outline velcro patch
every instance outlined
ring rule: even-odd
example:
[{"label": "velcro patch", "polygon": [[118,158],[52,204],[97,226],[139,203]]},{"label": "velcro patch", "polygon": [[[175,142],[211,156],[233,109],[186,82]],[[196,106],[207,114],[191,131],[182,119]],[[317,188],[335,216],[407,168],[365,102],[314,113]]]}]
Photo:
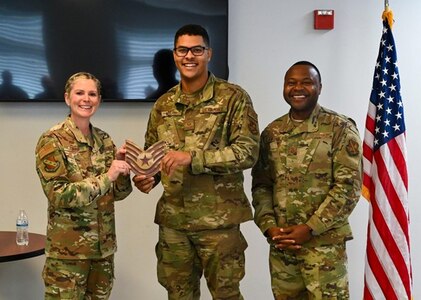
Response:
[{"label": "velcro patch", "polygon": [[48,180],[53,177],[61,175],[65,173],[65,167],[59,153],[56,152],[55,143],[50,142],[46,144],[38,151],[39,163],[38,168],[41,172],[44,178]]},{"label": "velcro patch", "polygon": [[355,139],[350,139],[348,142],[347,146],[346,144],[346,149],[347,153],[351,156],[357,156],[359,153],[359,144]]},{"label": "velcro patch", "polygon": [[60,162],[56,160],[54,155],[50,155],[43,159],[42,160],[44,171],[49,172],[47,173],[52,173],[56,172],[59,168],[61,163]]}]

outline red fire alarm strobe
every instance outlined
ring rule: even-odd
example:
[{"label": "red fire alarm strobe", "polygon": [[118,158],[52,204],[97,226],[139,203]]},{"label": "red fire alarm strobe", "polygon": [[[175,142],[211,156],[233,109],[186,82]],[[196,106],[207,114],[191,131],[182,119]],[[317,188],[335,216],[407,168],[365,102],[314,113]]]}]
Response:
[{"label": "red fire alarm strobe", "polygon": [[314,10],[314,29],[323,30],[329,30],[334,28],[334,10],[324,9],[322,10]]}]

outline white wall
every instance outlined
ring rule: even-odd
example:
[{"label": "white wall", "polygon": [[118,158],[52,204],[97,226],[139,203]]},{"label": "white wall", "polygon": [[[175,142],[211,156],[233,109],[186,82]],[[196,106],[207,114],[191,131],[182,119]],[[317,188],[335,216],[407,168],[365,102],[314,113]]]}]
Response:
[{"label": "white wall", "polygon": [[[383,1],[356,0],[352,1],[312,0],[230,0],[229,47],[230,80],[243,86],[253,98],[262,129],[274,118],[286,112],[288,108],[282,98],[282,85],[284,72],[295,61],[304,59],[314,62],[320,69],[323,80],[323,90],[319,102],[323,105],[353,117],[363,133],[365,118],[382,27],[380,17],[383,10]],[[1,142],[0,169],[0,230],[14,230],[15,218],[20,207],[26,209],[30,219],[31,232],[45,233],[47,202],[42,192],[34,167],[34,147],[41,133],[64,118],[67,112],[65,105],[60,103],[0,103],[0,137]],[[153,222],[155,203],[162,190],[159,186],[147,196],[135,191],[124,201],[117,204],[117,230],[119,249],[116,255],[116,280],[111,299],[142,299],[155,300],[166,299],[166,294],[156,281],[154,248],[157,238],[157,227]],[[417,0],[393,1],[389,2],[395,14],[394,34],[399,57],[403,101],[405,106],[409,163],[409,196],[412,221],[411,234],[414,284],[421,280],[420,259],[415,253],[421,253],[420,221],[415,212],[421,209],[421,201],[415,196],[421,194],[420,176],[416,169],[420,164],[421,144],[414,133],[421,128],[419,114],[419,96],[416,91],[421,79],[421,62],[417,54],[421,53],[421,42],[419,38],[421,2]],[[126,137],[142,143],[150,105],[145,103],[119,104],[105,103],[93,119],[94,124],[110,133],[117,145],[121,145]],[[44,260],[43,256],[21,261],[0,264],[0,300],[19,299],[43,299],[43,285],[40,276]],[[246,278],[241,282],[245,299],[271,299],[267,258],[268,247],[254,224],[249,222],[241,226],[250,245],[247,251]],[[362,198],[351,218],[355,239],[348,244],[351,299],[361,299],[363,286],[363,274],[368,206]],[[324,8],[335,9],[335,29],[330,31],[316,31],[312,29],[312,10]],[[414,298],[421,298],[421,286],[414,285]],[[250,196],[250,174],[246,171],[246,190]],[[204,284],[203,289],[203,299],[211,299]]]}]

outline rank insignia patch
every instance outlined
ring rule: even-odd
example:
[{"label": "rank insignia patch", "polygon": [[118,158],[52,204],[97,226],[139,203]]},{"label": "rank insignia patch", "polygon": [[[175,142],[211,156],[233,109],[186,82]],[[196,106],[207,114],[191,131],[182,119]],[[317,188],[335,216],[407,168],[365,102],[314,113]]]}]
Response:
[{"label": "rank insignia patch", "polygon": [[165,149],[166,145],[164,141],[159,141],[149,147],[146,151],[144,150],[131,140],[126,140],[126,162],[131,166],[132,170],[136,175],[140,175],[153,176],[160,171],[160,163],[165,153]]}]

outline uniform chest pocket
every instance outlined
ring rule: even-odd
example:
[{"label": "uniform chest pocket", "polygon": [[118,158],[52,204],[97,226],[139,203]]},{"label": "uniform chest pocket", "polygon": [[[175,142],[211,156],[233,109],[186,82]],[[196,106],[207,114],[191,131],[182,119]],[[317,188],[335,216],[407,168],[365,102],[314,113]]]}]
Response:
[{"label": "uniform chest pocket", "polygon": [[[270,148],[272,159],[277,176],[285,174],[305,174],[312,168],[317,167],[316,164],[320,159],[316,154],[320,143],[319,139],[301,137],[299,138],[283,137],[278,140],[270,143]],[[318,156],[322,157],[327,155],[318,152]]]},{"label": "uniform chest pocket", "polygon": [[173,119],[167,118],[166,118],[163,123],[157,126],[158,139],[161,140],[165,141],[169,148],[174,149],[179,149],[180,147],[181,141],[179,131],[176,125],[177,121]]},{"label": "uniform chest pocket", "polygon": [[272,163],[272,169],[276,176],[277,177],[279,177],[285,174],[287,169],[286,162],[286,155],[284,151],[281,149],[283,149],[282,142],[280,141],[271,141],[269,145],[269,159]]},{"label": "uniform chest pocket", "polygon": [[202,115],[201,113],[194,122],[194,133],[199,134],[206,134],[212,131],[212,130],[216,124],[217,118],[218,120],[218,115],[216,114],[208,114]]},{"label": "uniform chest pocket", "polygon": [[70,181],[74,182],[82,180],[87,177],[86,169],[83,163],[84,162],[84,158],[86,155],[86,149],[81,149],[77,147],[73,147],[69,146],[71,147],[64,147],[64,149],[63,149],[67,162],[67,164],[66,169],[67,167],[68,174]]},{"label": "uniform chest pocket", "polygon": [[68,163],[68,168],[70,175],[71,181],[77,181],[93,176],[97,176],[103,173],[109,168],[106,166],[112,163],[107,158],[105,154],[99,151],[93,151],[87,146],[71,149],[73,148],[65,148],[64,151],[66,155]]},{"label": "uniform chest pocket", "polygon": [[90,165],[88,170],[94,175],[97,176],[107,172],[112,163],[113,157],[113,152],[111,148],[110,151],[101,151],[97,149],[93,149],[90,159]]},{"label": "uniform chest pocket", "polygon": [[195,116],[193,133],[199,141],[198,140],[199,144],[203,145],[203,149],[208,149],[212,145],[216,148],[219,144],[220,146],[224,125],[224,120],[226,117],[226,108],[220,107],[205,107],[200,109],[200,113]]},{"label": "uniform chest pocket", "polygon": [[225,118],[226,114],[226,107],[211,107],[204,107],[200,109],[200,114],[196,115],[194,129],[195,133],[205,134],[211,132],[216,129],[215,127],[220,124],[224,122],[220,122]]},{"label": "uniform chest pocket", "polygon": [[316,137],[317,143],[315,147],[311,151],[311,159],[309,163],[308,170],[311,173],[316,174],[320,174],[316,177],[325,177],[323,180],[327,182],[330,181],[328,174],[331,174],[332,166],[332,158],[333,154],[332,143],[332,133],[322,133]]}]

